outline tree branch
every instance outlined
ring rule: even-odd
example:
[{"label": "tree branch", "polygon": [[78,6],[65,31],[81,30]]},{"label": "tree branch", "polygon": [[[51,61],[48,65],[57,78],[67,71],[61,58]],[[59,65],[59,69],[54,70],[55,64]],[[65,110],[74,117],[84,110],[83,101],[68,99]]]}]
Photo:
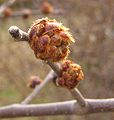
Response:
[{"label": "tree branch", "polygon": [[[78,90],[77,87],[76,89],[70,90],[69,90],[74,97],[77,101],[71,101],[55,103],[42,104],[38,105],[17,105],[6,107],[4,107],[0,108],[0,116],[1,118],[14,117],[31,116],[49,115],[60,115],[67,114],[65,115],[72,114],[81,115],[104,112],[114,112],[114,99],[85,99]],[[9,31],[13,38],[18,39],[20,41],[28,41],[29,39],[28,34],[24,32],[17,27],[10,27]],[[51,68],[55,71],[58,76],[61,72],[60,68],[55,64],[52,63],[48,61],[47,63],[49,64]],[[38,92],[34,93],[37,94],[37,93]],[[17,31],[19,32],[14,32]]]},{"label": "tree branch", "polygon": [[[11,26],[9,29],[9,33],[10,33],[12,37],[19,41],[28,41],[29,39],[28,34],[25,32],[21,30],[17,27],[15,26]],[[71,90],[69,90],[73,96],[75,99],[76,97],[76,99],[82,107],[87,106],[87,104],[84,99],[84,98],[79,91],[79,90],[76,89],[78,88]],[[47,61],[47,63],[55,72],[59,77],[61,73],[61,70],[58,65],[49,61]]]},{"label": "tree branch", "polygon": [[15,0],[9,0],[9,1],[5,3],[0,6],[0,17],[1,15],[7,7],[9,7],[17,1]]},{"label": "tree branch", "polygon": [[33,98],[37,97],[36,96],[44,86],[56,76],[54,72],[52,71],[50,71],[42,83],[36,87],[30,95],[28,95],[28,97],[24,99],[21,103],[22,104],[27,104],[31,102]]},{"label": "tree branch", "polygon": [[69,90],[72,95],[82,107],[87,107],[88,104],[85,100],[85,99],[77,88]]},{"label": "tree branch", "polygon": [[60,69],[59,64],[54,63],[54,65],[52,62],[48,61],[45,62],[52,68],[55,73],[59,76],[61,75],[61,67]]},{"label": "tree branch", "polygon": [[[82,107],[87,107],[88,104],[87,103],[85,100],[85,99],[78,89],[76,87],[75,89],[69,90],[72,95]],[[49,61],[47,61],[47,63],[55,72],[59,77],[61,73],[61,71],[60,67],[56,64]]]},{"label": "tree branch", "polygon": [[[16,17],[22,17],[26,14],[24,10],[19,10],[21,11],[12,11],[12,13],[9,17],[15,18]],[[29,16],[33,15],[37,15],[44,14],[40,11],[42,10],[36,9],[27,9],[31,12],[27,15],[31,15]],[[65,14],[65,11],[57,9],[54,9],[53,13],[51,13],[49,14],[54,14],[58,15]],[[0,19],[3,19],[4,17],[4,15],[2,15],[1,14]]]},{"label": "tree branch", "polygon": [[86,103],[87,102],[89,106],[86,110],[81,108],[79,104],[74,100],[72,101],[60,102],[54,103],[42,104],[26,105],[22,105],[18,104],[10,105],[5,107],[1,107],[0,110],[0,118],[6,118],[17,117],[34,116],[40,116],[44,115],[42,116],[51,115],[73,115],[71,114],[78,115],[83,115],[95,113],[113,112],[114,112],[114,99],[101,99],[103,100],[95,99],[86,99]]},{"label": "tree branch", "polygon": [[28,41],[29,39],[28,34],[20,29],[16,26],[11,26],[8,31],[9,31],[10,35],[17,41]]}]

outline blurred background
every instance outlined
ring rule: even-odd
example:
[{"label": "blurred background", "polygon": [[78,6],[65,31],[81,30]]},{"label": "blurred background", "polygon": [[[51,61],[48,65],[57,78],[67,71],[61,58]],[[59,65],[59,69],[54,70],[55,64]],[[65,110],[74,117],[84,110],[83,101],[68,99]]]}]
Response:
[{"label": "blurred background", "polygon": [[[46,17],[57,20],[67,27],[69,27],[76,42],[70,46],[71,50],[70,59],[81,65],[85,74],[85,80],[81,82],[78,88],[86,98],[98,98],[96,99],[105,98],[110,98],[114,97],[114,0],[49,0],[48,2],[52,5],[53,9],[49,14],[42,10],[43,0],[16,0],[16,2],[9,8],[5,11],[10,11],[10,15],[4,12],[0,19],[0,106],[21,102],[32,90],[26,86],[31,75],[37,75],[44,79],[47,74],[50,70],[50,68],[39,60],[36,59],[33,52],[29,47],[28,43],[24,42],[15,42],[8,33],[8,28],[13,25],[20,27],[23,31],[28,31],[29,28],[33,21],[39,18]],[[31,103],[42,103],[64,101],[73,99],[69,92],[65,89],[54,86],[53,83],[49,83],[44,87],[38,95]],[[114,113],[104,113],[100,114],[96,114],[81,116],[55,116],[20,118],[14,118],[13,120],[66,120],[94,120],[98,119],[101,120],[105,120],[114,119]],[[0,0],[0,5],[1,5],[9,0]],[[27,14],[23,13],[25,9],[29,11]],[[33,15],[32,11],[33,9]],[[6,120],[12,120],[11,119]]]}]

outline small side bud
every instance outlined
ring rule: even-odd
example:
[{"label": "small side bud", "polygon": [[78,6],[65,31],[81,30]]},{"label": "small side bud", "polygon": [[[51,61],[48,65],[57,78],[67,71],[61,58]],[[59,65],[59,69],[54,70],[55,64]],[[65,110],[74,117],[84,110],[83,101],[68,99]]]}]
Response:
[{"label": "small side bud", "polygon": [[57,85],[68,89],[72,89],[76,87],[78,85],[79,81],[83,80],[84,79],[84,75],[82,69],[80,65],[76,64],[69,60],[65,60],[62,64],[62,73],[60,77],[58,77],[56,81]]},{"label": "small side bud", "polygon": [[44,1],[41,6],[41,12],[45,14],[48,14],[53,12],[53,6],[49,3],[50,2]]},{"label": "small side bud", "polygon": [[31,76],[30,80],[27,86],[31,88],[35,88],[36,86],[41,84],[42,82],[42,80],[37,76]]},{"label": "small side bud", "polygon": [[8,7],[9,8],[6,8],[3,12],[4,18],[7,18],[11,16],[12,14],[12,9]]},{"label": "small side bud", "polygon": [[32,10],[26,9],[23,10],[23,16],[22,14],[23,19],[28,19],[31,15],[32,14],[31,11]]}]

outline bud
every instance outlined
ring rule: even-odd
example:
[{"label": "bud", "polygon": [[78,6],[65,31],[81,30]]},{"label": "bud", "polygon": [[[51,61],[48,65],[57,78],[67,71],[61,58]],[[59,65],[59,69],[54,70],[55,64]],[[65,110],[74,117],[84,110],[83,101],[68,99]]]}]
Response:
[{"label": "bud", "polygon": [[74,40],[72,36],[68,31],[68,28],[65,27],[60,23],[55,20],[50,20],[47,18],[42,18],[44,19],[39,19],[35,21],[31,27],[28,32],[30,40],[29,41],[30,46],[34,51],[36,57],[43,60],[50,60],[51,62],[55,62],[60,61],[66,59],[70,51],[69,48],[70,43],[73,42],[74,42]]},{"label": "bud", "polygon": [[80,65],[76,64],[69,60],[65,60],[62,64],[62,73],[60,77],[58,77],[56,81],[57,85],[58,85],[65,88],[70,89],[72,89],[76,87],[76,86],[79,82],[80,81],[84,79],[84,75]]},{"label": "bud", "polygon": [[6,8],[3,12],[4,17],[7,18],[11,16],[12,15],[12,11],[11,8],[7,7],[9,8]]},{"label": "bud", "polygon": [[25,19],[28,19],[31,15],[31,10],[27,9],[24,9],[23,11],[23,15],[21,16]]},{"label": "bud", "polygon": [[41,9],[42,13],[47,14],[54,12],[53,11],[53,6],[48,2],[46,1],[45,0],[41,6]]},{"label": "bud", "polygon": [[30,79],[30,80],[27,86],[31,88],[35,88],[37,86],[35,85],[40,85],[42,82],[39,77],[35,76],[32,76]]}]

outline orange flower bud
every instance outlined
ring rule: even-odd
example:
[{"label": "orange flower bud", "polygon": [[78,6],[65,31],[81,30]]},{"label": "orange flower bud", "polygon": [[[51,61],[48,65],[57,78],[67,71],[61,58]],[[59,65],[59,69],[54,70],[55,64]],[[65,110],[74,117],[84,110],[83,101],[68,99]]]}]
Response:
[{"label": "orange flower bud", "polygon": [[69,50],[69,46],[71,42],[74,42],[74,40],[71,35],[68,31],[69,30],[60,23],[55,20],[50,20],[47,18],[42,18],[44,19],[39,19],[35,21],[31,28],[30,28],[28,32],[30,40],[29,41],[30,46],[34,51],[36,57],[43,60],[49,60],[53,62],[55,62],[63,60],[67,57],[70,51]]},{"label": "orange flower bud", "polygon": [[31,88],[35,88],[37,84],[38,85],[41,84],[42,81],[41,81],[39,77],[35,76],[32,76],[30,79],[30,80],[27,86]]},{"label": "orange flower bud", "polygon": [[49,2],[45,1],[45,3],[44,1],[41,7],[41,9],[42,13],[47,14],[54,12],[53,11],[53,7]]},{"label": "orange flower bud", "polygon": [[72,89],[76,87],[76,86],[79,82],[79,81],[84,79],[84,75],[80,65],[74,63],[69,60],[65,60],[62,65],[62,73],[60,77],[58,77],[56,82],[58,83],[56,84],[62,87],[64,87],[68,89]]},{"label": "orange flower bud", "polygon": [[31,11],[28,9],[24,9],[23,11],[23,15],[21,16],[25,19],[28,19],[31,15]]},{"label": "orange flower bud", "polygon": [[4,17],[6,18],[11,16],[12,15],[12,11],[11,8],[7,7],[9,8],[6,8],[3,12]]}]

